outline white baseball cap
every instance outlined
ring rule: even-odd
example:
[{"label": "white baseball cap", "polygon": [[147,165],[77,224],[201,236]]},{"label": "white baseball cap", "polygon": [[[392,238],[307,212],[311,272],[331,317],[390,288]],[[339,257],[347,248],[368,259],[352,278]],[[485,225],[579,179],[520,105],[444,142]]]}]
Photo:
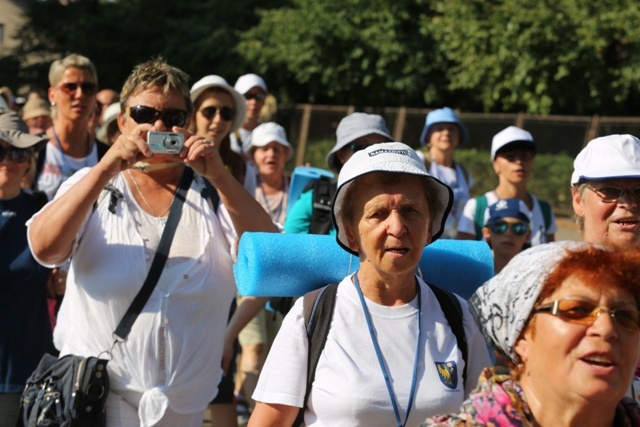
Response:
[{"label": "white baseball cap", "polygon": [[243,95],[247,92],[254,87],[258,87],[262,89],[265,93],[268,92],[267,86],[263,78],[256,74],[250,73],[239,77],[234,86],[235,90],[236,90]]},{"label": "white baseball cap", "polygon": [[246,105],[244,97],[233,88],[227,82],[223,77],[216,75],[207,75],[195,83],[190,90],[191,99],[194,104],[199,96],[206,90],[212,88],[219,88],[229,93],[234,101],[234,109],[235,113],[230,132],[233,132],[241,126],[246,116]]},{"label": "white baseball cap", "polygon": [[495,135],[492,140],[491,153],[491,161],[495,161],[496,153],[501,149],[512,144],[517,144],[536,153],[536,145],[531,133],[515,126],[509,126]]},{"label": "white baseball cap", "polygon": [[292,158],[293,151],[292,147],[286,138],[286,134],[284,128],[275,122],[265,122],[256,127],[252,132],[251,141],[251,147],[263,147],[272,142],[277,142],[287,148],[288,153],[287,158],[288,159]]},{"label": "white baseball cap", "polygon": [[574,171],[571,178],[571,185],[577,184],[582,180],[597,180],[623,178],[640,178],[640,141],[637,137],[627,134],[622,135],[617,134],[600,137],[592,140],[583,148],[574,161]]},{"label": "white baseball cap", "polygon": [[96,136],[100,141],[104,143],[108,143],[107,136],[107,131],[110,124],[117,119],[117,115],[121,110],[121,105],[118,101],[109,105],[104,111],[102,115],[103,123],[97,131]]},{"label": "white baseball cap", "polygon": [[453,192],[449,187],[429,174],[426,170],[424,163],[413,149],[405,144],[397,142],[375,144],[356,152],[343,166],[338,178],[338,185],[332,206],[332,217],[336,230],[338,244],[349,252],[358,255],[349,247],[344,228],[341,213],[347,188],[359,177],[372,172],[385,172],[409,174],[424,177],[427,184],[437,195],[436,199],[438,204],[435,210],[436,214],[431,218],[432,224],[432,240],[428,244],[436,240],[444,231],[445,223],[453,202]]}]

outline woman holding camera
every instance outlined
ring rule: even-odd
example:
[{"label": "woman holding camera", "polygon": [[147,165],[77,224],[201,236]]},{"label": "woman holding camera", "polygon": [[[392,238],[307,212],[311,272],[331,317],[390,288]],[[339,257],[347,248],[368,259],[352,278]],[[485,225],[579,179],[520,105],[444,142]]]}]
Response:
[{"label": "woman holding camera", "polygon": [[[122,109],[117,119],[122,134],[96,166],[82,170],[64,183],[54,200],[30,221],[28,231],[32,253],[44,265],[58,265],[71,259],[67,290],[54,335],[54,343],[62,355],[96,356],[113,345],[112,333],[147,276],[179,184],[183,178],[188,179],[190,167],[196,173],[186,192],[182,213],[169,252],[167,261],[153,292],[131,329],[128,338],[113,347],[109,364],[110,390],[107,402],[108,426],[201,426],[203,412],[216,394],[222,371],[220,364],[229,307],[235,295],[232,260],[237,240],[244,231],[275,231],[275,227],[266,213],[224,166],[215,142],[205,137],[193,135],[184,128],[193,110],[186,74],[161,59],[155,59],[134,67],[121,92]],[[178,154],[151,153],[146,136],[152,131],[181,133],[184,137],[184,146]],[[220,197],[220,206],[201,194],[206,181],[214,185]]]}]

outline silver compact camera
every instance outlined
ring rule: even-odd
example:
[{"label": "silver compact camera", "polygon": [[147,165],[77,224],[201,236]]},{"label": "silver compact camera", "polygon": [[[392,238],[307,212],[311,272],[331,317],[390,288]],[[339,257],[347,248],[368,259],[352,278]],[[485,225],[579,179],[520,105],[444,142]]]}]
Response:
[{"label": "silver compact camera", "polygon": [[147,133],[147,143],[152,153],[163,154],[179,154],[184,145],[184,136],[182,133],[166,132],[156,132],[152,131]]}]

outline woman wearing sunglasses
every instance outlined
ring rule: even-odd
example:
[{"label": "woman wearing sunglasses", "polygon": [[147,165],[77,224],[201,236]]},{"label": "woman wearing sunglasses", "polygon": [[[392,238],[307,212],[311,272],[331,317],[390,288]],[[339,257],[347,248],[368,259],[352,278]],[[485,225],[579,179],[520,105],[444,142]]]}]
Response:
[{"label": "woman wearing sunglasses", "polygon": [[489,343],[511,363],[510,367],[487,368],[480,376],[478,387],[464,403],[459,413],[430,419],[423,426],[469,426],[474,425],[564,427],[636,426],[640,425],[640,408],[625,394],[630,385],[640,348],[640,253],[575,242],[564,242],[536,246],[517,255],[500,273],[477,290],[470,300],[471,308]]},{"label": "woman wearing sunglasses", "polygon": [[15,426],[17,421],[20,397],[27,379],[38,364],[41,357],[52,348],[52,335],[47,306],[47,284],[55,285],[64,276],[55,276],[48,282],[51,270],[40,265],[30,254],[24,224],[43,205],[35,197],[22,189],[22,180],[29,171],[35,150],[43,148],[47,141],[46,137],[30,135],[27,125],[14,112],[0,113],[0,243],[0,348],[0,426]]},{"label": "woman wearing sunglasses", "polygon": [[[215,395],[222,373],[221,364],[224,336],[231,302],[236,293],[231,263],[237,242],[244,231],[277,231],[268,215],[224,166],[214,139],[188,133],[186,127],[193,110],[186,74],[159,58],[136,66],[121,90],[122,111],[117,118],[122,133],[96,166],[84,169],[65,182],[53,201],[30,221],[28,230],[32,252],[42,264],[55,265],[71,260],[67,289],[54,334],[54,342],[61,354],[98,355],[113,345],[112,333],[147,276],[174,201],[184,199],[182,211],[162,273],[127,339],[113,347],[109,369],[110,391],[107,402],[107,420],[110,427],[142,425],[201,427],[203,413]],[[153,153],[146,141],[151,131],[179,133],[184,136],[184,146],[178,154]],[[207,181],[217,189],[220,204],[202,195],[208,188]],[[184,197],[176,197],[179,183],[188,185]]]},{"label": "woman wearing sunglasses", "polygon": [[249,151],[251,146],[252,132],[258,126],[262,109],[265,103],[268,92],[267,84],[262,77],[253,73],[249,73],[239,77],[234,86],[235,90],[243,96],[246,109],[246,115],[241,127],[234,131],[231,136],[232,149],[246,159],[250,159]]},{"label": "woman wearing sunglasses", "polygon": [[61,184],[78,170],[95,165],[107,147],[97,142],[90,131],[90,120],[96,108],[97,74],[94,64],[86,57],[76,54],[71,54],[52,63],[50,67],[48,96],[52,106],[53,126],[46,131],[50,140],[44,152],[40,153],[37,162],[35,182],[37,190],[44,191],[51,200]]},{"label": "woman wearing sunglasses", "polygon": [[483,235],[492,250],[494,261],[494,273],[499,273],[510,260],[517,254],[529,246],[530,230],[530,213],[524,202],[518,199],[512,198],[510,199],[503,199],[490,206],[488,210],[489,217],[485,225],[482,230]]}]

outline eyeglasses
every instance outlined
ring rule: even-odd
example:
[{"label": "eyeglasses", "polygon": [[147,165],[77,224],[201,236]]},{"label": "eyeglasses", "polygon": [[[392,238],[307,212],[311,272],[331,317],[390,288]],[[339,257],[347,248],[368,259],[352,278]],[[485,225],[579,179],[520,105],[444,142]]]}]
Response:
[{"label": "eyeglasses", "polygon": [[13,147],[6,148],[4,147],[0,147],[0,162],[5,160],[5,158],[13,162],[19,163],[23,163],[29,160],[30,150],[28,149],[24,149]]},{"label": "eyeglasses", "polygon": [[246,100],[250,100],[254,99],[258,101],[262,101],[265,100],[266,96],[264,93],[246,93],[243,95]]},{"label": "eyeglasses", "polygon": [[593,191],[604,203],[616,203],[624,194],[628,192],[636,201],[640,200],[640,186],[636,187],[628,187],[620,188],[622,187],[609,186],[595,187],[589,184],[586,184],[586,187]]},{"label": "eyeglasses", "polygon": [[586,326],[591,326],[602,313],[606,313],[610,315],[615,324],[631,331],[640,331],[640,314],[638,310],[630,309],[609,309],[604,307],[600,307],[591,302],[578,300],[556,300],[551,303],[534,308],[532,313],[543,313],[547,312],[570,323],[580,324]]},{"label": "eyeglasses", "polygon": [[353,153],[363,150],[369,146],[366,144],[352,143],[347,146]]},{"label": "eyeglasses", "polygon": [[160,111],[151,107],[140,105],[138,106],[126,107],[125,111],[135,122],[140,124],[143,123],[153,124],[160,118],[167,128],[172,128],[173,126],[184,127],[188,117],[187,111],[179,109],[169,109]]},{"label": "eyeglasses", "polygon": [[93,96],[97,91],[97,84],[92,82],[75,83],[75,82],[62,83],[58,88],[67,95],[72,96],[76,94],[78,87],[80,87],[84,95],[89,96]]},{"label": "eyeglasses", "polygon": [[233,109],[229,107],[225,106],[219,108],[214,106],[209,106],[198,111],[208,120],[213,120],[218,111],[221,118],[226,121],[230,121],[234,119],[235,113]]},{"label": "eyeglasses", "polygon": [[512,233],[518,236],[522,236],[526,234],[529,230],[529,223],[524,222],[520,221],[511,223],[501,220],[497,220],[490,223],[489,226],[491,233],[496,234],[504,234],[510,229]]}]

